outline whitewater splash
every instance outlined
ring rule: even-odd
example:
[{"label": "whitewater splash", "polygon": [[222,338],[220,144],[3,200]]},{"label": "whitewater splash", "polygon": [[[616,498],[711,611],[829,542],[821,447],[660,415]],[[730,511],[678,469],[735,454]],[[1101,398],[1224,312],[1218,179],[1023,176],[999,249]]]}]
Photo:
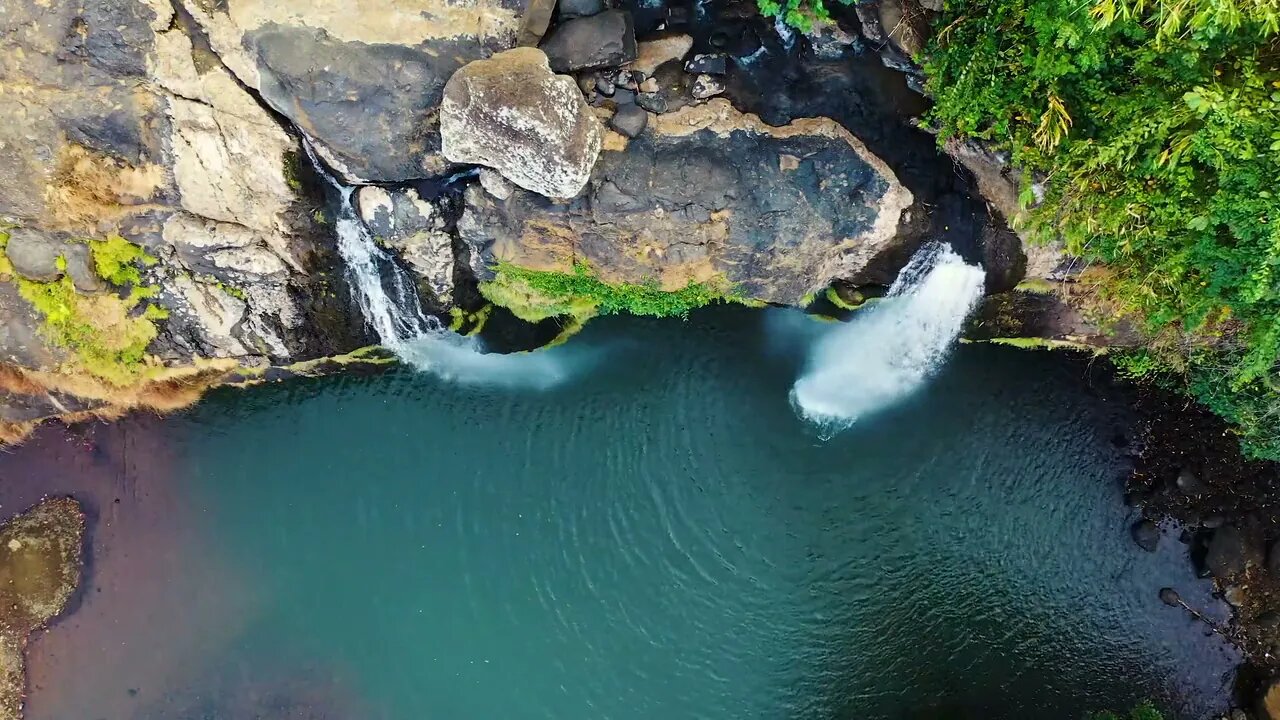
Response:
[{"label": "whitewater splash", "polygon": [[345,264],[348,283],[360,312],[383,346],[391,350],[403,361],[417,369],[458,383],[505,387],[550,388],[566,380],[592,364],[599,352],[583,349],[509,354],[487,353],[480,338],[462,337],[442,326],[438,319],[423,313],[414,278],[377,244],[368,228],[358,215],[353,204],[354,187],[345,185],[330,175],[316,156],[310,142],[303,142],[307,154],[316,170],[339,195],[340,201],[335,221],[337,249]]},{"label": "whitewater splash", "polygon": [[923,385],[941,366],[983,290],[984,270],[964,262],[952,249],[940,244],[931,244],[921,249],[901,272],[885,299],[819,338],[810,349],[804,372],[791,389],[791,400],[799,415],[819,426],[826,437],[846,429],[860,419],[907,396]]}]

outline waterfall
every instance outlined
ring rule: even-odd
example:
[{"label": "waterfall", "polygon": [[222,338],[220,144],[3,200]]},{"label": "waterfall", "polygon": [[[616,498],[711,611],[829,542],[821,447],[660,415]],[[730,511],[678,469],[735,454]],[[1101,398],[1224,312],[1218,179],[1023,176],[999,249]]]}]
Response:
[{"label": "waterfall", "polygon": [[340,202],[335,221],[337,249],[345,264],[347,277],[354,299],[366,323],[377,335],[382,345],[398,353],[410,341],[441,331],[440,322],[423,314],[413,279],[385,250],[377,245],[367,227],[357,214],[353,204],[354,187],[342,184],[332,177],[318,160],[310,143],[303,142],[307,154],[317,171],[339,194]]},{"label": "waterfall", "polygon": [[887,297],[872,307],[862,310],[853,321],[836,327],[815,341],[809,350],[804,371],[792,388],[791,400],[798,413],[830,435],[846,429],[864,417],[890,405],[920,388],[939,369],[983,290],[984,270],[964,262],[951,248],[933,242],[918,251],[893,284]]},{"label": "waterfall", "polygon": [[381,344],[394,352],[406,364],[452,382],[499,387],[545,389],[559,384],[593,366],[603,352],[603,348],[589,349],[556,348],[528,353],[504,354],[488,353],[479,338],[460,336],[443,327],[436,318],[423,313],[413,277],[385,250],[377,244],[353,205],[354,187],[345,185],[332,176],[318,159],[310,142],[303,141],[306,153],[319,174],[339,195],[340,201],[335,221],[337,249],[345,265],[349,288],[366,324],[376,333]]}]

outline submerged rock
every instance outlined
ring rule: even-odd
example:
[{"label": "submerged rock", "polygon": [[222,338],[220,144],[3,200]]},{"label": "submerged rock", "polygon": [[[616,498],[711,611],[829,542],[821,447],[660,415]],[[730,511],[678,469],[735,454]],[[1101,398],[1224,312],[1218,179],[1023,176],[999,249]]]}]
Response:
[{"label": "submerged rock", "polygon": [[63,612],[79,584],[85,522],[84,516],[77,502],[69,498],[55,498],[44,501],[0,527],[0,720],[16,720],[21,717],[25,682],[24,652],[29,635]]},{"label": "submerged rock", "polygon": [[1145,519],[1134,524],[1131,528],[1131,536],[1136,544],[1142,549],[1148,552],[1153,552],[1157,549],[1161,533],[1158,526],[1150,520]]},{"label": "submerged rock", "polygon": [[836,278],[854,278],[878,257],[914,240],[898,233],[913,199],[889,168],[839,125],[826,119],[799,120],[776,129],[720,100],[650,119],[647,129],[631,142],[612,134],[583,195],[571,203],[549,204],[532,193],[518,191],[502,202],[476,189],[469,189],[459,231],[482,278],[491,276],[494,262],[505,262],[532,269],[571,272],[579,262],[610,283],[655,283],[667,291],[702,282],[746,298],[796,306]]},{"label": "submerged rock", "polygon": [[465,66],[449,80],[441,108],[441,127],[444,155],[454,162],[481,164],[495,169],[514,184],[547,197],[568,198],[577,195],[585,185],[601,148],[601,128],[571,77],[552,74],[545,55],[535,48],[517,48]]}]

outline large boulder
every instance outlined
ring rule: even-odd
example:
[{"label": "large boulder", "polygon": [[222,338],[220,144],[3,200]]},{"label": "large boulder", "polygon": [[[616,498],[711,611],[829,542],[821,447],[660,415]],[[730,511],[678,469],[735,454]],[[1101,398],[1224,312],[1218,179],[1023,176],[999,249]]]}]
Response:
[{"label": "large boulder", "polygon": [[589,69],[620,66],[637,58],[637,46],[631,14],[624,10],[615,9],[586,17],[581,17],[567,21],[556,28],[543,42],[542,47],[550,60],[551,67],[557,72],[568,72]]},{"label": "large boulder", "polygon": [[22,705],[26,681],[24,651],[30,634],[48,623],[65,610],[80,581],[85,518],[77,502],[69,498],[55,498],[44,501],[0,527],[0,605],[4,610],[0,614],[0,720],[17,720],[22,717]]},{"label": "large boulder", "polygon": [[1248,530],[1234,525],[1224,525],[1213,532],[1208,545],[1204,562],[1206,568],[1213,576],[1224,580],[1243,572],[1251,565],[1262,565],[1264,561],[1263,548]]},{"label": "large boulder", "polygon": [[400,181],[437,175],[445,170],[435,115],[447,80],[460,66],[515,45],[523,0],[384,0],[375,7],[354,8],[345,0],[182,0],[185,9],[196,19],[220,59],[244,82],[315,141],[319,154],[349,181]]},{"label": "large boulder", "polygon": [[717,284],[739,295],[773,303],[796,305],[837,278],[856,278],[882,255],[899,251],[909,239],[898,234],[913,199],[886,165],[839,125],[825,118],[798,120],[784,127],[772,127],[720,100],[653,118],[643,133],[632,141],[610,133],[585,193],[570,203],[549,203],[533,193],[516,191],[503,201],[478,188],[469,188],[459,231],[481,276],[489,278],[496,263],[504,262],[535,270],[571,272],[582,263],[608,283],[656,283],[665,290],[677,290],[691,283]]},{"label": "large boulder", "polygon": [[489,166],[520,187],[553,198],[571,198],[583,190],[601,148],[602,129],[572,78],[552,73],[545,54],[534,48],[520,47],[465,66],[448,81],[440,111],[444,155],[451,161]]}]

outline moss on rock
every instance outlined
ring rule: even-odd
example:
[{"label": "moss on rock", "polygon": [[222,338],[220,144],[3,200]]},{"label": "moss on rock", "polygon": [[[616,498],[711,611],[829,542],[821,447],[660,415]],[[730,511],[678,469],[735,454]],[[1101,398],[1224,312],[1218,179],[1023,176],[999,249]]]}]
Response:
[{"label": "moss on rock", "polygon": [[84,515],[78,503],[70,498],[52,498],[44,501],[0,527],[0,720],[17,720],[21,718],[25,683],[25,664],[23,654],[29,634],[42,627],[65,610],[80,581],[85,523]]}]

